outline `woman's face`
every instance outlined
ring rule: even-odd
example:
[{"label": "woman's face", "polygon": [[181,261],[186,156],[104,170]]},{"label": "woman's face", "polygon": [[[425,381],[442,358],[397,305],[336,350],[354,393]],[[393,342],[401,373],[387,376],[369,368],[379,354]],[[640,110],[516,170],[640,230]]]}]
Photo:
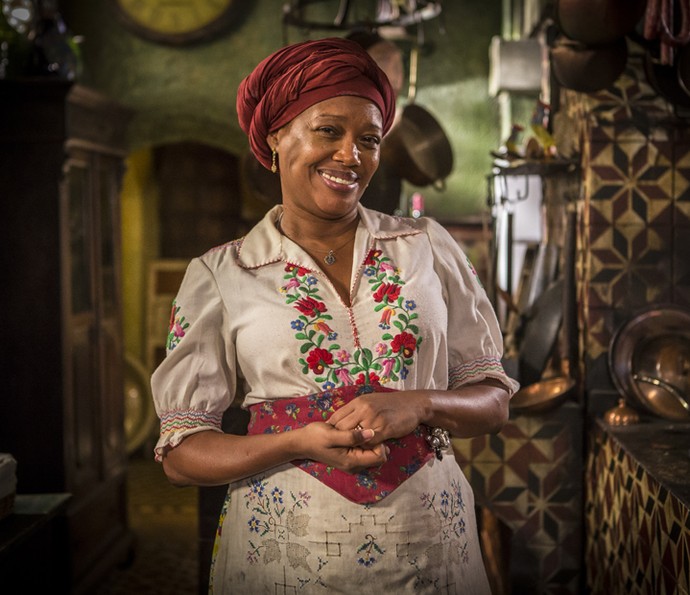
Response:
[{"label": "woman's face", "polygon": [[317,103],[303,112],[288,124],[268,137],[269,145],[277,151],[283,202],[285,206],[319,218],[337,219],[352,213],[379,164],[379,152],[382,133],[382,116],[377,106],[367,99],[353,96],[340,96]]}]

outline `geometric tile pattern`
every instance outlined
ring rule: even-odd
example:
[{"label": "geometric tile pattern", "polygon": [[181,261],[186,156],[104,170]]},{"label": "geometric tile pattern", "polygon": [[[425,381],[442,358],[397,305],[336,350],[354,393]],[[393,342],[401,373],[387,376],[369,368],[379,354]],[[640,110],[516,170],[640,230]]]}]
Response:
[{"label": "geometric tile pattern", "polygon": [[676,200],[676,207],[674,213],[674,225],[679,228],[690,229],[690,142],[678,141],[675,145],[675,160],[676,170],[674,193]]},{"label": "geometric tile pattern", "polygon": [[585,554],[587,573],[587,585],[591,593],[647,595],[688,595],[690,591],[690,511],[685,505],[647,473],[637,461],[627,453],[610,434],[597,425],[590,433],[586,472],[586,495],[585,520],[587,531]]},{"label": "geometric tile pattern", "polygon": [[485,506],[511,530],[510,580],[514,593],[531,593],[543,595],[572,595],[581,592],[583,531],[582,503],[583,499],[583,435],[582,410],[576,403],[568,402],[556,410],[538,415],[513,415],[500,434],[453,441],[457,460],[473,488],[478,506]]},{"label": "geometric tile pattern", "polygon": [[612,329],[608,327],[614,313],[623,322],[640,309],[651,304],[669,303],[690,306],[690,243],[687,232],[690,228],[690,130],[687,120],[676,117],[673,106],[657,95],[647,82],[639,52],[632,52],[624,74],[609,89],[592,95],[563,92],[564,111],[578,122],[580,139],[582,188],[579,225],[577,274],[581,329],[581,361],[598,358],[608,351]]},{"label": "geometric tile pattern", "polygon": [[[580,372],[586,393],[585,411],[601,411],[600,404],[592,404],[593,394],[610,394],[615,400],[606,360],[613,333],[639,309],[648,305],[669,303],[690,307],[690,123],[676,114],[676,109],[656,93],[647,82],[640,52],[631,51],[624,74],[610,88],[590,95],[561,90],[559,112],[570,121],[563,130],[576,130],[579,142],[582,187],[576,210],[578,214],[575,278],[578,308]],[[585,501],[587,585],[592,593],[688,594],[690,579],[690,523],[688,507],[660,485],[601,429],[589,435],[589,452],[585,474]]]}]

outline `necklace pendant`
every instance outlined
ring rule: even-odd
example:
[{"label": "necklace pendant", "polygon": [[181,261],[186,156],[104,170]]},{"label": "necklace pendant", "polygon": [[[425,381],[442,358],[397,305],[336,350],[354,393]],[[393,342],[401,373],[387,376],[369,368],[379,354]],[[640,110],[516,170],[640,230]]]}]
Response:
[{"label": "necklace pendant", "polygon": [[336,258],[334,253],[333,250],[329,250],[328,254],[323,258],[324,262],[328,265],[332,265],[336,262]]}]

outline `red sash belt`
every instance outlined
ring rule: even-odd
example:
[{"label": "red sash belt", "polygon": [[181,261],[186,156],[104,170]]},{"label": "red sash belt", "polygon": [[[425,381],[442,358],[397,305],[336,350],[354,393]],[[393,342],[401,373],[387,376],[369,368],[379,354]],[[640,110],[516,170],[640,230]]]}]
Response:
[{"label": "red sash belt", "polygon": [[[385,441],[390,450],[386,463],[352,474],[309,459],[296,460],[292,463],[351,501],[362,504],[377,502],[391,493],[436,454],[428,441],[429,432],[425,426],[418,426],[415,431],[402,438]],[[378,385],[374,387],[348,386],[290,399],[282,399],[260,403],[249,407],[251,417],[248,428],[248,434],[278,433],[300,428],[314,421],[327,421],[335,411],[364,392],[393,392],[395,391]]]}]

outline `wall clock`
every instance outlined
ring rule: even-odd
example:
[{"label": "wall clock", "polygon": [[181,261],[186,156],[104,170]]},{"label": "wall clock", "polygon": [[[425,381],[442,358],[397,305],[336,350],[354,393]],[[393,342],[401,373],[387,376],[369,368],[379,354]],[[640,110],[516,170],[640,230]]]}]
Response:
[{"label": "wall clock", "polygon": [[26,35],[30,30],[34,22],[36,9],[33,0],[2,0],[0,7],[8,23],[16,30],[20,33]]},{"label": "wall clock", "polygon": [[123,25],[136,34],[146,39],[160,43],[174,45],[181,45],[210,39],[236,23],[237,17],[236,10],[237,0],[111,0],[118,16]]}]

